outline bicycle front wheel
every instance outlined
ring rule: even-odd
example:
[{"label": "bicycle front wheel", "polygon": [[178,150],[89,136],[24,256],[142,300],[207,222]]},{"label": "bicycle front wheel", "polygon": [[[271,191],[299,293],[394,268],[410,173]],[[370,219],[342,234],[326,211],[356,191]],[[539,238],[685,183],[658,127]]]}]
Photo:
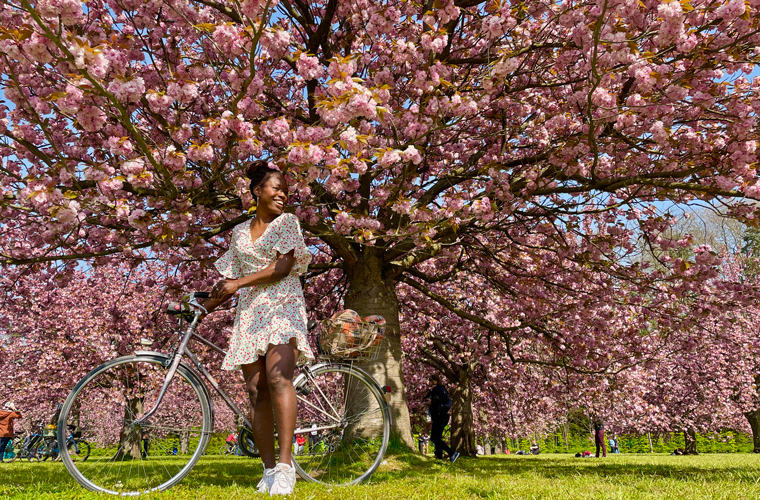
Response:
[{"label": "bicycle front wheel", "polygon": [[[67,425],[74,425],[87,436],[89,443],[86,448],[88,459],[77,455],[75,446],[62,446],[62,458],[69,473],[87,490],[119,495],[132,495],[167,489],[183,479],[204,453],[213,427],[211,407],[206,390],[195,374],[181,364],[156,412],[145,423],[135,423],[154,407],[168,371],[169,357],[158,354],[142,354],[119,358],[105,363],[88,374],[76,385],[64,403],[59,420],[59,429],[65,429]],[[166,452],[178,448],[177,454]]]},{"label": "bicycle front wheel", "polygon": [[390,412],[379,386],[368,374],[349,364],[325,364],[306,369],[296,382],[296,392],[298,400],[298,415],[295,434],[301,434],[308,440],[301,454],[292,456],[297,471],[304,480],[332,485],[357,484],[369,478],[382,462],[388,443],[390,431]]},{"label": "bicycle front wheel", "polygon": [[73,442],[69,443],[67,447],[68,455],[74,463],[79,461],[83,462],[87,460],[91,453],[91,448],[90,444],[86,441],[82,440],[74,440]]}]

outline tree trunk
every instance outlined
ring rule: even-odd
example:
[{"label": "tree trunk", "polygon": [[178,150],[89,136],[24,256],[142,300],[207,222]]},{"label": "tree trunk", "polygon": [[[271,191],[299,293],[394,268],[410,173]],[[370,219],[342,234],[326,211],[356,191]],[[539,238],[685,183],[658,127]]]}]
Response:
[{"label": "tree trunk", "polygon": [[569,451],[569,422],[565,422],[563,426],[562,431],[564,441],[565,451]]},{"label": "tree trunk", "polygon": [[361,365],[383,386],[390,386],[391,390],[389,403],[392,417],[391,425],[392,435],[398,438],[410,448],[415,449],[411,428],[401,362],[402,356],[398,299],[395,289],[395,282],[391,279],[383,280],[381,260],[367,251],[369,257],[346,270],[350,284],[345,299],[345,307],[356,311],[363,317],[370,315],[382,315],[386,321],[385,341],[377,361]]},{"label": "tree trunk", "polygon": [[190,430],[182,430],[179,435],[179,440],[180,444],[179,451],[180,454],[188,454],[189,452],[190,434]]},{"label": "tree trunk", "polygon": [[457,371],[458,377],[451,389],[452,406],[450,427],[451,433],[451,448],[463,455],[472,457],[476,457],[476,446],[474,426],[473,398],[471,384],[473,373],[473,367],[466,365],[459,367]]},{"label": "tree trunk", "polygon": [[744,414],[749,422],[752,431],[753,441],[753,453],[760,453],[760,408],[753,410]]},{"label": "tree trunk", "polygon": [[698,455],[697,446],[696,433],[694,428],[689,428],[684,430],[685,448],[685,455]]},{"label": "tree trunk", "polygon": [[490,456],[491,454],[491,445],[490,438],[491,437],[487,436],[484,439],[484,455],[486,455]]},{"label": "tree trunk", "polygon": [[[138,459],[141,457],[140,452],[142,433],[139,428],[129,427],[125,426],[121,429],[119,446],[114,460],[125,460]],[[143,398],[128,399],[128,403],[125,409],[125,414],[124,418],[125,422],[130,422],[143,413]]]},{"label": "tree trunk", "polygon": [[650,432],[647,433],[649,447],[650,449],[650,453],[654,453],[652,441]]}]

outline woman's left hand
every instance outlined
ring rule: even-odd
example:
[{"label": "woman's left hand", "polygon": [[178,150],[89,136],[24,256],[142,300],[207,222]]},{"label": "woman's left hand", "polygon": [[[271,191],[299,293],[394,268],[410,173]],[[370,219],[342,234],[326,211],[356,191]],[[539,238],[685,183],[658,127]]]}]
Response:
[{"label": "woman's left hand", "polygon": [[213,288],[211,294],[212,299],[222,300],[222,301],[235,294],[239,290],[239,286],[236,280],[225,279],[217,283]]}]

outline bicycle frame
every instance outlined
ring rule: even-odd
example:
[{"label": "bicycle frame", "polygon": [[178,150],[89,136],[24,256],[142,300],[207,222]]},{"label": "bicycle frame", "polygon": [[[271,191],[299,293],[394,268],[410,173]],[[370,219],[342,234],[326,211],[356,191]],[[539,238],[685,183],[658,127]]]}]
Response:
[{"label": "bicycle frame", "polygon": [[[197,374],[207,381],[232,411],[241,417],[246,428],[252,429],[251,423],[247,415],[239,409],[230,396],[222,389],[217,381],[189,348],[189,341],[193,339],[198,341],[222,355],[228,354],[224,350],[205,338],[196,333],[196,328],[201,315],[208,312],[196,299],[195,293],[191,293],[187,304],[194,307],[193,319],[182,336],[178,348],[170,355],[171,363],[163,384],[154,406],[139,419],[134,421],[134,425],[140,425],[149,419],[158,409],[168,388],[180,365],[184,356],[190,359]],[[325,402],[330,406],[331,414],[312,404],[297,394],[298,402],[306,405],[340,425],[339,411],[331,405],[329,398],[322,391],[319,384],[315,384]],[[305,377],[314,383],[314,377],[309,366],[300,366],[299,374],[294,381],[295,385],[300,378]],[[311,427],[307,429],[295,429],[296,433],[308,431],[318,431],[332,429],[336,426],[324,425],[319,427]],[[379,386],[374,378],[366,371],[354,365],[352,361],[348,362],[352,369],[370,378]],[[152,351],[136,351],[135,354],[157,354]],[[347,364],[343,363],[325,363],[316,366],[321,366],[333,364]]]},{"label": "bicycle frame", "polygon": [[[217,393],[233,412],[241,417],[248,430],[252,428],[249,418],[239,409],[232,399],[220,386],[216,380],[188,347],[189,341],[195,339],[221,354],[226,355],[225,351],[210,341],[199,335],[195,331],[201,314],[209,312],[196,300],[194,292],[187,303],[195,308],[193,318],[181,339],[178,347],[170,357],[172,361],[154,406],[139,419],[134,422],[135,426],[145,422],[157,411],[170,384],[175,375],[182,360],[183,356],[187,356],[191,361],[197,373],[211,385]],[[152,353],[151,351],[136,351],[135,354],[143,354]]]}]

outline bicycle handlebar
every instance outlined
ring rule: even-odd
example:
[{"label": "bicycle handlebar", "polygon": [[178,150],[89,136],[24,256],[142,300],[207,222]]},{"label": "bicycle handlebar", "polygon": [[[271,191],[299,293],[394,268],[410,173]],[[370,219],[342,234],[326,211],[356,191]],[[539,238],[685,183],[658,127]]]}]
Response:
[{"label": "bicycle handlebar", "polygon": [[[188,314],[192,315],[195,311],[195,308],[192,307],[190,303],[186,302],[179,303],[177,302],[169,302],[167,308],[166,313],[174,315],[181,315]],[[190,302],[194,302],[195,299],[207,299],[211,296],[210,292],[193,292],[190,296]]]},{"label": "bicycle handlebar", "polygon": [[174,315],[179,315],[192,312],[191,307],[185,303],[169,302],[167,308],[166,313]]}]

